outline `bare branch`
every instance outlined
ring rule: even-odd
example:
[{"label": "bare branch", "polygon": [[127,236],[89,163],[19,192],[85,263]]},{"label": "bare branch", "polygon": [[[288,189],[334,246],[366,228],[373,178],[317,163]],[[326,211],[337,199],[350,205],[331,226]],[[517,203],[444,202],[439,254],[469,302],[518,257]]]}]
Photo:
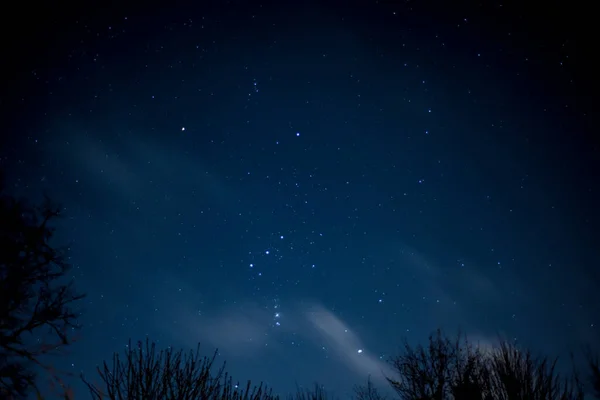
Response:
[{"label": "bare branch", "polygon": [[74,334],[79,327],[77,323],[78,313],[74,309],[75,304],[84,297],[75,291],[72,279],[67,278],[70,266],[65,260],[65,251],[51,246],[50,242],[55,231],[51,224],[52,220],[59,216],[59,208],[55,206],[47,199],[41,207],[30,206],[24,201],[18,201],[2,192],[0,187],[0,219],[3,223],[0,227],[0,396],[22,397],[35,386],[36,376],[32,368],[39,367],[47,372],[58,382],[56,372],[42,360],[43,356],[57,352],[72,342]]},{"label": "bare branch", "polygon": [[112,363],[105,362],[98,369],[99,383],[94,384],[82,377],[88,387],[93,398],[98,400],[103,399],[115,400],[119,399],[142,400],[193,400],[197,399],[210,400],[226,399],[231,400],[270,400],[276,398],[264,385],[252,386],[249,381],[244,389],[233,383],[232,378],[224,372],[225,364],[217,370],[213,368],[217,351],[211,358],[200,356],[200,345],[193,351],[186,353],[169,348],[164,350],[157,351],[156,346],[147,339],[145,343],[139,342],[134,348],[130,342],[123,358],[118,354],[113,355]]},{"label": "bare branch", "polygon": [[355,385],[353,391],[354,389],[355,400],[387,400],[386,396],[380,394],[377,388],[373,384],[370,375],[367,380],[367,384],[365,386],[359,385]]},{"label": "bare branch", "polygon": [[583,389],[577,377],[563,376],[556,372],[556,360],[550,360],[544,357],[533,357],[530,352],[520,350],[513,344],[502,342],[496,349],[485,349],[471,344],[459,334],[456,340],[449,340],[438,330],[435,335],[430,336],[428,346],[411,346],[405,341],[404,352],[389,361],[396,372],[396,376],[388,377],[388,382],[403,400],[447,400],[583,400]]}]

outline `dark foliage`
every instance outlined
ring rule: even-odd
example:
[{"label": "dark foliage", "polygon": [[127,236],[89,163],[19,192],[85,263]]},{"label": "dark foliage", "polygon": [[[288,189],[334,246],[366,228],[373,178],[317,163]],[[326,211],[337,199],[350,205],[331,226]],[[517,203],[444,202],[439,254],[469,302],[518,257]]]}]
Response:
[{"label": "dark foliage", "polygon": [[44,356],[57,352],[72,342],[74,331],[78,328],[77,321],[78,314],[72,308],[75,302],[84,297],[75,292],[71,281],[66,277],[70,266],[65,260],[64,250],[52,247],[49,243],[55,231],[49,223],[59,215],[59,209],[46,200],[41,207],[34,207],[5,194],[0,186],[0,398],[24,398],[30,389],[36,388],[36,371],[45,370],[58,382],[56,374],[51,367],[44,362]]},{"label": "dark foliage", "polygon": [[585,354],[587,362],[587,366],[589,369],[589,375],[587,380],[590,385],[590,393],[594,395],[598,399],[600,399],[600,359],[597,353],[594,353],[589,346],[585,350]]},{"label": "dark foliage", "polygon": [[333,396],[330,395],[321,384],[315,382],[313,390],[306,388],[297,387],[296,393],[288,396],[288,400],[322,400],[333,399]]},{"label": "dark foliage", "polygon": [[406,340],[404,344],[404,352],[389,361],[398,376],[386,378],[401,399],[408,400],[419,400],[430,399],[434,400],[457,399],[485,399],[488,392],[488,372],[485,366],[485,358],[480,348],[474,347],[463,337],[459,334],[456,340],[452,341],[446,337],[438,330],[435,334],[430,336],[428,346],[417,346],[413,348]]},{"label": "dark foliage", "polygon": [[404,352],[389,361],[397,374],[387,380],[402,400],[570,400],[583,400],[583,387],[576,374],[572,376],[563,376],[556,372],[556,360],[550,360],[544,357],[535,357],[528,351],[521,351],[514,344],[503,342],[496,348],[487,348],[480,346],[474,346],[459,334],[456,340],[450,340],[439,331],[429,337],[429,345],[412,347],[405,341]]},{"label": "dark foliage", "polygon": [[185,353],[180,350],[176,352],[171,349],[157,351],[154,343],[146,339],[146,343],[138,342],[137,347],[132,347],[130,343],[123,359],[115,353],[111,364],[105,363],[98,370],[100,382],[94,384],[82,377],[94,399],[104,399],[115,400],[119,399],[138,400],[215,400],[219,399],[236,400],[270,400],[276,398],[264,385],[252,386],[250,380],[243,389],[238,384],[234,384],[231,377],[224,371],[225,365],[215,371],[213,367],[217,352],[210,358],[200,356],[200,347],[198,346],[195,352]]},{"label": "dark foliage", "polygon": [[372,382],[370,375],[367,380],[367,384],[365,386],[359,385],[354,386],[354,398],[357,400],[386,400],[386,396],[382,395],[376,387]]},{"label": "dark foliage", "polygon": [[490,382],[493,399],[504,400],[567,400],[583,399],[583,387],[575,376],[562,376],[556,372],[556,364],[558,359],[550,360],[545,357],[534,357],[529,350],[522,351],[514,345],[503,341],[498,348],[494,349],[489,358]]}]

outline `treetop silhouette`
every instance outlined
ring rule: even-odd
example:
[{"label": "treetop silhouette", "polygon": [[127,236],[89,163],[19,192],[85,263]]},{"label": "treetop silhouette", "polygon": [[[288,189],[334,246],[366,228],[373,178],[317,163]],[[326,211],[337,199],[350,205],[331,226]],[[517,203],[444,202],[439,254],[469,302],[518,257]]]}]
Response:
[{"label": "treetop silhouette", "polygon": [[54,248],[50,243],[55,231],[51,224],[60,214],[60,208],[54,205],[47,197],[41,206],[34,206],[6,194],[0,186],[0,398],[23,398],[31,388],[36,388],[36,371],[45,370],[58,379],[52,367],[45,362],[44,356],[55,353],[71,343],[75,332],[79,327],[77,320],[79,314],[74,310],[75,303],[85,297],[75,291],[72,280],[67,276],[70,266],[65,259],[66,249]]}]

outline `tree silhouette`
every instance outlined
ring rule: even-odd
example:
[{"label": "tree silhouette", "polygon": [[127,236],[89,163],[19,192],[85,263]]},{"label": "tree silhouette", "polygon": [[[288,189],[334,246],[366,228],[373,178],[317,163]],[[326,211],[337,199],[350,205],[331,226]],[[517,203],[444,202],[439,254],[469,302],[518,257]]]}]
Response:
[{"label": "tree silhouette", "polygon": [[481,349],[473,346],[459,333],[455,341],[445,337],[439,329],[435,334],[430,335],[428,346],[419,345],[413,348],[405,339],[403,344],[404,352],[392,358],[390,363],[396,373],[396,377],[387,377],[388,382],[401,399],[405,400],[486,399],[489,391],[487,375],[488,372],[484,365],[484,357]]},{"label": "tree silhouette", "polygon": [[354,398],[357,400],[385,400],[388,398],[384,395],[382,395],[373,383],[370,376],[369,376],[367,380],[367,384],[363,386],[364,385],[355,385],[353,389],[354,393]]},{"label": "tree silhouette", "polygon": [[297,386],[296,393],[292,394],[288,396],[288,400],[322,400],[333,399],[334,397],[328,393],[322,384],[321,386],[318,382],[314,384],[314,389],[312,390],[309,388],[304,388]]},{"label": "tree silhouette", "polygon": [[590,393],[594,395],[595,398],[600,400],[600,358],[598,353],[593,352],[589,344],[584,350],[587,363],[587,366],[589,370],[589,375],[587,376],[587,380],[591,387]]},{"label": "tree silhouette", "polygon": [[123,359],[115,353],[111,364],[104,362],[102,367],[98,367],[100,382],[95,384],[81,377],[88,387],[93,398],[98,400],[103,399],[115,400],[119,399],[138,400],[221,400],[271,400],[277,398],[264,385],[251,387],[251,381],[244,388],[240,388],[225,371],[225,365],[213,372],[214,362],[217,352],[210,358],[200,356],[200,346],[186,354],[181,350],[175,351],[171,348],[157,352],[155,344],[146,339],[145,343],[139,342],[136,347],[132,347],[130,342]]},{"label": "tree silhouette", "polygon": [[533,357],[530,351],[521,351],[513,343],[501,342],[500,347],[492,348],[474,346],[464,337],[459,334],[455,340],[451,340],[438,331],[430,336],[428,345],[413,347],[404,341],[404,352],[389,360],[397,376],[386,378],[402,400],[580,400],[584,398],[582,386],[576,376],[562,376],[555,371],[556,361],[543,357]]},{"label": "tree silhouette", "polygon": [[72,342],[74,332],[78,327],[76,320],[78,315],[71,307],[84,296],[75,292],[71,281],[66,276],[70,266],[65,260],[65,250],[51,247],[50,242],[55,230],[50,225],[51,221],[59,216],[59,208],[55,206],[46,198],[40,207],[31,206],[26,202],[6,195],[0,185],[0,398],[16,398],[25,397],[30,389],[37,389],[35,371],[41,369],[50,373],[57,383],[58,377],[50,365],[45,364],[43,356],[55,353]]},{"label": "tree silhouette", "polygon": [[583,388],[576,376],[563,376],[555,371],[558,358],[551,360],[546,357],[534,357],[530,350],[520,350],[516,345],[503,341],[498,348],[494,349],[489,358],[490,384],[494,398],[500,400],[572,400],[584,398]]}]

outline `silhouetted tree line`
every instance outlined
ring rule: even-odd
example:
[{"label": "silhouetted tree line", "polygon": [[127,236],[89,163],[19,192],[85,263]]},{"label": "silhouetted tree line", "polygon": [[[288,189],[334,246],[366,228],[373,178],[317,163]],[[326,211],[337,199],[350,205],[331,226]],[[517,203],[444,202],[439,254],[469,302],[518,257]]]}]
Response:
[{"label": "silhouetted tree line", "polygon": [[[71,343],[78,328],[75,306],[84,296],[76,292],[68,276],[69,266],[65,259],[65,251],[49,244],[54,231],[50,223],[60,215],[60,209],[47,200],[39,207],[6,195],[0,179],[0,400],[23,399],[33,392],[41,400],[40,373],[48,374],[59,389],[63,399],[73,399],[72,394],[57,372],[45,360],[47,355],[60,351]],[[581,375],[575,368],[571,374],[560,374],[556,369],[557,359],[535,356],[528,350],[519,349],[515,344],[503,341],[496,347],[482,347],[470,342],[461,334],[452,339],[439,330],[430,336],[427,345],[412,346],[405,340],[402,352],[388,359],[394,373],[386,377],[394,395],[386,396],[368,379],[365,385],[355,385],[354,396],[357,400],[382,400],[395,397],[404,400],[583,400],[586,395],[600,399],[600,366],[598,357],[590,348],[586,351],[587,371]],[[210,357],[201,357],[199,347],[194,351],[157,350],[155,344],[147,340],[127,347],[123,355],[115,354],[110,362],[104,362],[93,379],[81,378],[88,388],[92,399],[127,400],[265,400],[280,398],[263,384],[253,385],[249,382],[241,386],[225,372],[225,364],[215,369],[216,352]],[[289,400],[319,400],[332,397],[317,383],[312,389],[298,388],[295,394],[288,396]]]}]

